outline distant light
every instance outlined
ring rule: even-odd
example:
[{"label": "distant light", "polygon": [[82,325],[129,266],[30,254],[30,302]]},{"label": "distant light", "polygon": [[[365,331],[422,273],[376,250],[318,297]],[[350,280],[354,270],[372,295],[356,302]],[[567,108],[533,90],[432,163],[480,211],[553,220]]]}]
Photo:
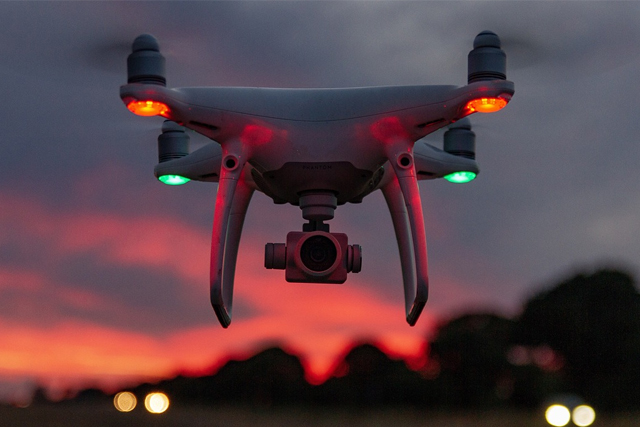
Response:
[{"label": "distant light", "polygon": [[468,171],[458,171],[443,177],[448,181],[454,183],[467,183],[471,181],[477,177],[476,173]]},{"label": "distant light", "polygon": [[165,393],[159,392],[154,392],[148,394],[145,399],[145,407],[149,413],[159,414],[164,412],[168,409],[169,405],[169,399]]},{"label": "distant light", "polygon": [[595,412],[593,408],[587,405],[581,405],[576,407],[573,411],[572,416],[573,422],[576,426],[583,427],[590,426],[595,420]]},{"label": "distant light", "polygon": [[571,414],[568,408],[559,404],[555,404],[548,407],[545,413],[545,417],[547,422],[552,426],[561,427],[567,425],[571,419]]},{"label": "distant light", "polygon": [[182,185],[190,181],[190,179],[179,175],[163,175],[158,178],[162,183],[163,183],[167,185]]},{"label": "distant light", "polygon": [[508,102],[507,100],[501,97],[488,97],[486,98],[480,98],[472,100],[467,103],[466,107],[472,114],[473,112],[488,113],[497,112],[506,106]]},{"label": "distant light", "polygon": [[144,116],[155,116],[157,115],[166,116],[169,111],[169,109],[167,105],[161,102],[148,100],[142,101],[137,101],[133,100],[126,106],[130,111],[137,115]]},{"label": "distant light", "polygon": [[115,395],[114,400],[114,405],[117,410],[121,412],[131,412],[135,408],[137,404],[137,400],[134,394],[130,392],[120,392]]}]

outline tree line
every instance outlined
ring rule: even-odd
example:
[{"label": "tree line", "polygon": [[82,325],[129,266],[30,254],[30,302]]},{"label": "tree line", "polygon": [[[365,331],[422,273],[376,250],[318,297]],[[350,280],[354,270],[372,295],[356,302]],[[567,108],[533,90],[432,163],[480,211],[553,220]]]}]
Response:
[{"label": "tree line", "polygon": [[[191,405],[217,405],[240,404],[272,406],[291,405],[326,405],[354,407],[409,406],[424,408],[481,408],[510,406],[534,408],[556,393],[574,393],[602,411],[640,410],[640,297],[631,274],[618,270],[602,269],[594,272],[577,274],[535,294],[525,302],[520,315],[508,318],[492,313],[469,313],[452,319],[441,326],[427,347],[423,366],[411,370],[404,361],[392,359],[372,343],[355,345],[337,365],[335,371],[327,381],[319,385],[311,385],[304,378],[304,369],[298,357],[277,347],[266,349],[246,360],[228,362],[214,374],[197,377],[178,376],[155,384],[141,384],[132,390],[140,399],[148,392],[160,389],[172,397],[172,404]],[[110,397],[98,390],[83,390],[71,400],[79,402]]]}]

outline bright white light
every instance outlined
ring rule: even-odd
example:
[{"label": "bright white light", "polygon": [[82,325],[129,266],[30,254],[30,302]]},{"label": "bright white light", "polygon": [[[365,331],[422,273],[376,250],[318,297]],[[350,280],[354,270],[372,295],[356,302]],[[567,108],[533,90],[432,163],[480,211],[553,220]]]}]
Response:
[{"label": "bright white light", "polygon": [[595,412],[593,408],[587,405],[581,405],[576,407],[573,411],[572,418],[575,425],[580,427],[584,427],[589,426],[594,422],[595,418]]},{"label": "bright white light", "polygon": [[552,405],[546,410],[545,417],[548,423],[553,426],[560,427],[567,425],[571,419],[571,414],[568,408],[562,405],[556,404]]},{"label": "bright white light", "polygon": [[169,405],[169,399],[166,394],[159,392],[154,392],[147,395],[145,399],[145,408],[151,413],[159,414],[164,412],[168,409]]}]

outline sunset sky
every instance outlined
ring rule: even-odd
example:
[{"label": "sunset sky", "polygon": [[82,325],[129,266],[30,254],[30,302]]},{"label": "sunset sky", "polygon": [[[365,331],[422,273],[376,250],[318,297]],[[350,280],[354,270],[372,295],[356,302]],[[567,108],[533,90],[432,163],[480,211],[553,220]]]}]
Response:
[{"label": "sunset sky", "polygon": [[[612,265],[636,273],[640,264],[640,186],[637,182],[640,130],[637,107],[640,90],[640,2],[408,2],[66,3],[4,3],[0,4],[1,99],[0,208],[0,400],[26,391],[38,382],[55,390],[93,385],[112,387],[143,378],[155,378],[181,371],[199,372],[229,357],[245,356],[267,345],[282,345],[303,357],[311,379],[320,379],[352,340],[379,341],[392,355],[417,355],[438,322],[469,310],[490,310],[516,316],[522,302],[539,289],[577,271]],[[233,322],[227,331],[220,327],[209,304],[209,252],[216,184],[194,182],[181,187],[166,187],[153,177],[161,118],[142,119],[128,112],[119,97],[119,86],[126,83],[126,58],[132,40],[141,33],[155,34],[166,57],[168,86],[342,87],[423,84],[466,84],[466,58],[476,34],[489,28],[503,38],[508,60],[507,76],[517,88],[512,102],[497,115],[472,116],[481,173],[473,183],[421,182],[421,191],[429,248],[430,300],[418,324],[411,329],[404,320],[400,264],[389,213],[379,191],[360,204],[339,207],[330,227],[363,246],[363,269],[341,285],[287,284],[282,271],[263,268],[264,243],[285,241],[287,232],[301,230],[302,218],[298,207],[274,205],[264,194],[254,196],[245,225],[237,269]],[[193,148],[208,143],[204,137],[193,135]],[[426,141],[441,147],[441,132]]]}]

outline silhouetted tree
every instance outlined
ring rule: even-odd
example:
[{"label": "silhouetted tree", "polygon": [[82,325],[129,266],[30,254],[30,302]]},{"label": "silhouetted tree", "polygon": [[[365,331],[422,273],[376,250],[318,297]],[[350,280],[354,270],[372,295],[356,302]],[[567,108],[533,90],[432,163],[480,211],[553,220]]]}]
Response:
[{"label": "silhouetted tree", "polygon": [[439,329],[438,333],[431,345],[430,358],[440,365],[440,374],[436,382],[441,389],[444,403],[456,405],[471,406],[500,403],[511,396],[513,384],[512,368],[507,359],[507,354],[511,346],[511,337],[515,326],[513,321],[493,314],[468,314],[454,319]]},{"label": "silhouetted tree", "polygon": [[[527,302],[520,317],[515,321],[493,314],[468,314],[454,319],[441,327],[430,346],[429,363],[422,372],[410,371],[403,360],[393,360],[373,344],[356,345],[345,355],[328,381],[318,386],[311,386],[304,380],[304,370],[299,358],[279,348],[269,348],[246,360],[228,362],[216,374],[194,378],[181,376],[155,384],[143,384],[133,390],[139,400],[153,390],[163,390],[172,398],[172,404],[228,404],[271,405],[322,404],[368,408],[386,405],[418,405],[423,408],[444,405],[463,407],[500,405],[508,402],[532,406],[556,392],[575,392],[601,409],[640,409],[640,298],[631,276],[620,271],[601,270],[591,274],[580,274],[536,295]],[[102,399],[101,392],[89,389],[79,394],[75,401]],[[33,399],[35,404],[49,401],[40,388]]]},{"label": "silhouetted tree", "polygon": [[47,395],[45,388],[38,386],[34,391],[32,398],[31,404],[34,405],[38,405],[49,404],[52,402],[51,401]]},{"label": "silhouetted tree", "polygon": [[323,384],[315,388],[316,400],[322,403],[362,407],[389,405],[414,405],[424,402],[424,382],[417,373],[408,369],[404,361],[400,360],[393,360],[373,344],[363,344],[354,347],[348,353],[338,364],[333,377]]},{"label": "silhouetted tree", "polygon": [[218,381],[230,390],[236,390],[238,400],[256,404],[280,404],[297,403],[306,397],[309,385],[304,378],[304,369],[298,357],[287,353],[279,348],[272,348],[261,352],[247,360],[242,362],[228,363],[217,373]]},{"label": "silhouetted tree", "polygon": [[228,401],[254,404],[273,405],[297,403],[305,399],[310,385],[304,380],[304,369],[298,357],[287,353],[279,348],[269,348],[244,361],[231,361],[222,367],[215,376],[210,377],[206,387],[206,394],[211,402],[221,402]]},{"label": "silhouetted tree", "polygon": [[521,343],[532,346],[547,345],[562,356],[565,364],[563,370],[567,380],[567,390],[578,393],[594,404],[607,409],[640,408],[640,296],[635,288],[633,279],[628,273],[604,269],[591,274],[579,274],[562,282],[551,289],[540,293],[527,302],[519,320],[518,339]]},{"label": "silhouetted tree", "polygon": [[81,391],[72,399],[74,402],[81,403],[88,403],[105,402],[109,401],[108,395],[102,390],[95,388],[89,388]]},{"label": "silhouetted tree", "polygon": [[156,384],[143,384],[132,390],[140,400],[150,391],[161,390],[169,395],[173,402],[181,404],[202,404],[207,405],[228,404],[273,405],[296,404],[307,400],[310,386],[304,378],[304,369],[298,357],[287,353],[279,348],[269,348],[246,360],[238,361],[228,361],[216,374],[198,377],[179,376]]}]

